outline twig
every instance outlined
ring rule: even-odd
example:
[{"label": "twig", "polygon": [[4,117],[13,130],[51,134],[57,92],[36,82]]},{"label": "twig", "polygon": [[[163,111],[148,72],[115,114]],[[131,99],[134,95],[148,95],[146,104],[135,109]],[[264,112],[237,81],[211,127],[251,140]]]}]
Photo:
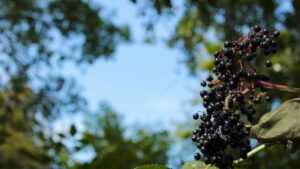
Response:
[{"label": "twig", "polygon": [[254,156],[258,153],[270,147],[271,146],[276,145],[274,144],[279,144],[277,143],[265,143],[267,144],[263,144],[259,146],[258,146],[250,151],[250,152],[247,153],[247,159],[243,159],[241,158],[237,160],[234,161],[235,166],[236,165],[248,159],[249,159]]},{"label": "twig", "polygon": [[264,81],[259,81],[256,83],[260,86],[267,88],[273,89],[277,89],[283,91],[291,92],[296,93],[300,93],[300,88],[289,87],[285,85],[280,84],[276,84]]},{"label": "twig", "polygon": [[225,108],[227,111],[229,107],[228,103],[229,105],[229,99],[231,99],[231,95],[228,95],[225,100]]}]

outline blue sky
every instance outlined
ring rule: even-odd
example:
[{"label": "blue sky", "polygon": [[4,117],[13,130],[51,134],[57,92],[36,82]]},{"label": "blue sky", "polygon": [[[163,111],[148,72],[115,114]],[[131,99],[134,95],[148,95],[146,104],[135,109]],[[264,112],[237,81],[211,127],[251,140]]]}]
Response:
[{"label": "blue sky", "polygon": [[[92,65],[87,67],[83,73],[74,66],[67,66],[64,71],[66,75],[75,77],[82,88],[82,93],[88,101],[91,110],[97,110],[99,103],[104,101],[108,103],[118,112],[124,117],[124,122],[129,125],[142,124],[158,124],[163,128],[170,126],[171,123],[185,120],[187,115],[183,108],[186,101],[197,96],[198,91],[200,91],[199,81],[202,78],[194,79],[189,76],[185,66],[179,63],[180,58],[184,57],[181,51],[169,48],[161,41],[153,45],[145,44],[143,40],[145,34],[142,27],[142,20],[137,17],[137,8],[127,0],[115,0],[111,1],[102,1],[101,4],[104,8],[107,15],[117,24],[127,24],[131,27],[133,42],[128,44],[123,44],[118,47],[113,59],[106,61],[100,60]],[[167,38],[174,28],[174,24],[178,16],[160,23],[156,32],[159,38]],[[290,1],[283,1],[277,12],[291,10],[291,6]],[[195,111],[200,110],[200,105],[190,109],[190,115]],[[75,116],[75,121],[80,121],[82,116]],[[182,1],[175,1],[180,3]]]},{"label": "blue sky", "polygon": [[[200,90],[199,79],[192,78],[189,76],[185,65],[179,63],[180,58],[185,57],[179,50],[171,49],[165,45],[162,41],[152,45],[143,43],[144,34],[141,21],[137,17],[137,8],[127,0],[103,1],[101,5],[105,7],[108,12],[115,11],[115,16],[113,16],[113,21],[119,24],[129,24],[131,28],[132,34],[133,42],[128,44],[123,44],[118,47],[113,59],[105,61],[101,59],[90,66],[86,67],[83,71],[75,66],[70,64],[65,67],[63,72],[67,76],[75,77],[82,89],[82,94],[88,101],[89,107],[92,111],[97,110],[100,102],[108,102],[124,119],[123,123],[127,126],[132,127],[136,125],[145,126],[160,129],[165,129],[174,130],[176,126],[174,123],[182,122],[191,117],[193,113],[199,109],[201,105],[194,107],[189,107],[187,112],[185,106],[187,101],[198,96],[198,91]],[[68,132],[68,125],[75,123],[79,130],[83,129],[82,121],[85,116],[81,114],[75,116],[62,118],[62,119],[53,124],[55,131]],[[168,24],[158,25],[158,36],[164,38],[168,37],[174,22],[168,21]],[[90,160],[93,155],[92,150],[87,153],[79,153],[73,157],[82,161]]]},{"label": "blue sky", "polygon": [[[127,0],[114,0],[112,1],[102,1],[102,6],[109,12],[115,11],[115,15],[111,17],[115,23],[122,24],[129,24],[132,32],[133,42],[128,44],[123,44],[118,47],[113,59],[106,61],[100,60],[85,69],[84,74],[76,67],[69,64],[64,71],[66,75],[75,77],[82,88],[82,94],[87,100],[91,110],[97,110],[99,103],[104,101],[108,103],[118,112],[124,117],[124,123],[130,126],[137,124],[154,126],[153,124],[162,128],[171,129],[174,122],[186,121],[186,117],[191,117],[192,113],[200,109],[201,105],[190,108],[189,115],[183,110],[187,100],[197,97],[200,90],[199,82],[201,78],[197,79],[191,78],[183,64],[179,64],[179,60],[185,56],[178,50],[168,48],[163,42],[161,42],[151,45],[143,43],[144,34],[141,21],[137,16],[137,12],[136,7]],[[157,33],[159,37],[165,38],[169,36],[172,29],[177,18],[176,17],[166,23],[158,25]],[[60,130],[68,130],[65,126],[66,120],[61,120],[54,126]],[[279,10],[284,11],[291,8],[289,1],[284,1]],[[76,122],[80,128],[81,116],[75,116],[71,123]],[[85,153],[84,157],[78,157],[81,159],[89,158]]]},{"label": "blue sky", "polygon": [[[121,24],[129,24],[132,32],[133,42],[128,44],[123,44],[118,47],[113,59],[106,61],[100,60],[85,69],[84,74],[75,67],[69,65],[65,70],[66,75],[75,77],[82,88],[82,93],[87,100],[91,110],[96,110],[100,102],[104,101],[108,103],[118,112],[124,117],[124,122],[129,125],[141,124],[142,125],[148,125],[159,124],[160,127],[165,128],[171,123],[182,121],[186,119],[186,115],[183,111],[183,103],[196,96],[200,88],[198,79],[194,79],[189,76],[185,66],[179,63],[180,58],[184,56],[179,50],[171,49],[165,45],[162,41],[152,45],[143,43],[144,34],[141,20],[137,18],[137,8],[127,0],[119,0],[117,1],[103,1],[101,5],[109,12],[115,11],[115,16],[112,17],[114,22]],[[171,29],[176,18],[175,17],[173,22],[168,20],[168,24],[164,24],[158,25],[158,36],[164,38],[168,37]],[[197,107],[189,113],[191,114],[197,110]],[[77,119],[82,117],[78,116]]]}]

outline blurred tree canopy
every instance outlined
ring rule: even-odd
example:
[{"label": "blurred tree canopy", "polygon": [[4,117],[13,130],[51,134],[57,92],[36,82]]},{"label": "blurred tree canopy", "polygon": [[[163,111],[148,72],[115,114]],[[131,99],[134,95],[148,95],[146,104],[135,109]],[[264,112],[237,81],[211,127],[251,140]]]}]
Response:
[{"label": "blurred tree canopy", "polygon": [[[275,55],[268,56],[274,64],[273,70],[266,70],[264,67],[264,57],[256,59],[255,64],[258,71],[268,72],[271,76],[271,81],[277,83],[283,83],[289,86],[298,87],[300,82],[299,76],[300,70],[300,25],[299,21],[300,15],[300,1],[296,0],[285,0],[281,1],[273,0],[243,0],[238,1],[232,0],[185,0],[181,1],[169,0],[154,0],[146,1],[130,0],[137,5],[140,11],[141,17],[146,20],[146,30],[151,31],[155,33],[155,25],[159,24],[181,13],[167,42],[172,47],[181,49],[185,55],[185,64],[190,71],[192,75],[196,76],[202,71],[211,71],[213,67],[213,53],[218,50],[222,49],[222,42],[234,40],[243,34],[247,32],[250,27],[257,24],[272,30],[276,29],[281,32],[281,41],[278,46],[280,51]],[[288,151],[281,148],[275,147],[257,157],[251,168],[296,168],[300,166],[300,152],[292,154]],[[278,101],[299,97],[297,94],[286,93],[282,92],[270,92],[271,96]],[[260,115],[270,110],[271,105],[266,103],[261,103],[257,109]],[[185,138],[190,139],[190,135],[183,134]],[[185,133],[187,129],[184,129]]]},{"label": "blurred tree canopy", "polygon": [[[111,57],[119,44],[130,41],[130,31],[128,26],[115,24],[110,14],[100,5],[94,1],[74,0],[1,0],[0,5],[0,99],[0,168],[6,169],[33,168],[70,168],[70,152],[60,140],[66,136],[54,132],[51,126],[52,121],[61,117],[62,113],[82,112],[86,109],[84,97],[80,96],[76,81],[64,76],[59,72],[65,63],[74,63],[79,66],[92,63],[101,58],[105,59]],[[264,27],[280,29],[281,33],[280,53],[270,57],[277,69],[268,70],[272,75],[271,80],[292,86],[299,87],[300,59],[300,50],[299,46],[300,36],[300,1],[294,0],[279,1],[275,0],[245,0],[241,1],[227,0],[151,0],[147,1],[131,0],[140,12],[146,24],[146,30],[155,32],[155,26],[159,21],[163,22],[181,12],[168,43],[172,47],[181,49],[185,55],[185,62],[192,75],[196,75],[203,70],[212,70],[212,57],[208,57],[215,51],[222,48],[222,40],[233,40],[247,31],[248,27],[258,24]],[[79,144],[78,151],[91,146],[96,156],[89,162],[83,164],[79,163],[74,164],[72,168],[100,168],[108,165],[112,168],[120,168],[136,166],[142,163],[165,163],[167,159],[166,152],[168,148],[166,132],[153,133],[142,130],[133,131],[132,138],[125,137],[125,128],[120,125],[120,119],[111,108],[105,105],[101,111],[107,113],[92,115],[91,121],[98,120],[97,125],[90,125],[83,133],[83,137]],[[299,153],[291,155],[286,151],[276,147],[257,157],[252,168],[293,168],[300,166]],[[277,92],[271,92],[273,98],[287,99],[297,96],[292,94]],[[259,111],[264,113],[271,107],[267,104],[262,104]],[[263,69],[262,58],[256,61],[257,69]],[[275,163],[262,163],[269,160],[279,162]]]},{"label": "blurred tree canopy", "polygon": [[[285,54],[289,59],[284,59],[282,72],[288,63],[290,68],[291,64],[297,64],[299,53],[298,43],[300,38],[299,31],[300,26],[298,22],[300,5],[299,1],[295,0],[286,0],[282,1],[270,0],[263,1],[257,0],[252,1],[248,0],[239,1],[229,0],[186,0],[180,1],[164,0],[151,0],[146,2],[135,0],[130,0],[136,4],[140,12],[142,19],[148,20],[148,25],[152,25],[150,30],[155,31],[155,25],[158,24],[157,21],[165,22],[164,18],[170,18],[176,16],[176,12],[182,12],[175,26],[167,43],[172,47],[181,48],[186,55],[186,64],[193,74],[197,73],[199,67],[206,69],[211,68],[203,63],[208,63],[206,59],[212,59],[205,56],[211,54],[222,47],[221,42],[227,40],[233,40],[243,34],[252,26],[257,24],[272,29],[276,28],[282,31],[282,38],[284,42],[282,47],[284,53],[288,51],[293,52],[288,54],[282,53],[280,55]],[[155,17],[163,19],[152,19]],[[296,79],[292,77],[288,79]]]},{"label": "blurred tree canopy", "polygon": [[141,129],[137,131],[132,139],[125,138],[124,133],[126,128],[120,125],[120,119],[107,105],[104,111],[108,113],[100,116],[95,113],[91,119],[97,118],[97,123],[90,124],[83,133],[82,147],[91,146],[97,154],[90,163],[82,164],[72,161],[72,153],[76,152],[64,141],[76,134],[76,127],[71,125],[70,134],[58,133],[53,129],[52,122],[65,114],[76,113],[82,113],[86,111],[86,101],[80,94],[80,90],[73,79],[63,76],[61,70],[66,63],[72,63],[78,66],[92,63],[97,60],[111,58],[117,47],[121,43],[130,42],[130,32],[127,25],[118,25],[113,22],[109,12],[96,2],[81,0],[51,0],[47,1],[41,0],[1,0],[0,5],[0,75],[1,79],[0,86],[0,168],[9,169],[78,168],[109,168],[115,164],[115,168],[131,167],[143,163],[153,162],[166,163],[167,159],[166,152],[169,145],[166,132],[149,133]]},{"label": "blurred tree canopy", "polygon": [[74,168],[83,169],[100,169],[104,168],[115,169],[126,168],[130,169],[143,164],[150,164],[155,163],[166,164],[168,157],[166,153],[168,151],[170,144],[170,140],[166,131],[154,132],[147,131],[144,129],[138,127],[133,130],[130,130],[130,133],[126,133],[124,126],[123,127],[121,117],[116,114],[114,110],[106,104],[102,104],[99,112],[94,113],[90,113],[86,120],[86,125],[87,129],[83,133],[82,139],[79,140],[79,146],[76,147],[80,150],[83,150],[88,147],[91,147],[95,153],[95,157],[89,162],[77,166]]}]

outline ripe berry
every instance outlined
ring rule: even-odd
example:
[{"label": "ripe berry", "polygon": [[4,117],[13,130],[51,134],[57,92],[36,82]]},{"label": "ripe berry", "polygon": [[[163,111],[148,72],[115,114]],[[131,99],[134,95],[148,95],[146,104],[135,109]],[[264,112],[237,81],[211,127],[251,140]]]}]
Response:
[{"label": "ripe berry", "polygon": [[227,48],[232,46],[232,42],[225,41],[227,42],[224,43],[224,47],[226,47]]},{"label": "ripe berry", "polygon": [[193,119],[196,120],[199,118],[199,114],[198,113],[194,113],[193,115]]},{"label": "ripe berry", "polygon": [[204,161],[206,164],[210,164],[211,162],[210,158],[208,157],[204,157]]},{"label": "ripe berry", "polygon": [[201,120],[205,122],[210,120],[211,116],[208,114],[204,114],[201,116]]},{"label": "ripe berry", "polygon": [[272,62],[268,60],[265,62],[266,67],[271,67],[272,66]]},{"label": "ripe berry", "polygon": [[277,45],[275,41],[273,39],[270,44],[273,48],[274,47]]},{"label": "ripe berry", "polygon": [[218,65],[219,64],[221,60],[218,58],[216,58],[214,62],[214,65]]},{"label": "ripe berry", "polygon": [[229,86],[232,90],[233,89],[237,87],[237,82],[233,81],[231,81],[229,82]]},{"label": "ripe berry", "polygon": [[237,129],[242,129],[244,127],[243,123],[240,122],[236,124]]},{"label": "ripe berry", "polygon": [[268,56],[268,54],[269,56],[271,52],[270,51],[270,50],[265,50],[264,53],[264,55]]},{"label": "ripe berry", "polygon": [[245,70],[241,69],[240,69],[238,73],[238,74],[240,77],[244,77],[246,74]]},{"label": "ripe berry", "polygon": [[213,108],[212,104],[211,104],[209,105],[208,105],[206,109],[207,111],[207,113],[212,113],[214,109]]},{"label": "ripe berry", "polygon": [[280,32],[276,31],[273,32],[274,37],[278,37],[280,34]]},{"label": "ripe berry", "polygon": [[236,81],[240,78],[239,77],[237,74],[233,74],[232,76],[232,80],[235,81]]},{"label": "ripe berry", "polygon": [[225,64],[226,69],[231,69],[232,67],[232,63],[229,62]]},{"label": "ripe berry", "polygon": [[228,77],[226,75],[222,75],[221,78],[222,81],[227,82],[228,81]]},{"label": "ripe berry", "polygon": [[263,34],[266,35],[270,32],[266,29],[263,29]]},{"label": "ripe berry", "polygon": [[245,159],[247,158],[247,153],[241,152],[240,154],[240,158]]},{"label": "ripe berry", "polygon": [[244,49],[245,45],[242,41],[239,46],[239,49]]},{"label": "ripe berry", "polygon": [[235,54],[237,58],[240,58],[243,54],[242,50],[238,50]]},{"label": "ripe berry", "polygon": [[200,153],[195,153],[194,156],[195,160],[200,160],[201,158],[201,157]]},{"label": "ripe berry", "polygon": [[216,58],[220,56],[220,52],[216,51],[214,54],[214,55]]},{"label": "ripe berry", "polygon": [[269,102],[271,101],[271,97],[268,95],[266,95],[265,98],[266,101]]},{"label": "ripe berry", "polygon": [[212,81],[213,79],[213,77],[212,76],[208,76],[207,79],[207,81]]},{"label": "ripe berry", "polygon": [[192,136],[192,141],[195,142],[197,141],[197,136],[195,135]]},{"label": "ripe berry", "polygon": [[211,88],[215,85],[214,84],[210,82],[206,85],[209,85],[207,86]]},{"label": "ripe berry", "polygon": [[242,93],[238,93],[236,94],[236,98],[238,101],[242,101],[244,99],[244,95]]},{"label": "ripe berry", "polygon": [[206,90],[202,90],[200,93],[200,97],[201,95],[202,97],[208,94]]},{"label": "ripe berry", "polygon": [[226,89],[226,88],[225,84],[221,84],[217,86],[217,90],[222,91],[224,92]]},{"label": "ripe berry", "polygon": [[255,57],[255,55],[253,54],[247,53],[246,56],[247,61],[249,61],[249,62],[253,60]]},{"label": "ripe berry", "polygon": [[259,25],[255,25],[254,27],[254,31],[257,32],[258,32],[262,29],[261,28]]},{"label": "ripe berry", "polygon": [[[213,53],[215,57],[213,71],[217,79],[214,81],[212,76],[207,77],[206,81],[201,82],[201,85],[210,87],[209,91],[204,90],[199,93],[203,99],[203,106],[207,109],[201,116],[193,114],[193,118],[196,119],[200,117],[202,121],[198,127],[194,132],[192,139],[203,154],[203,161],[207,164],[211,163],[222,169],[233,169],[233,157],[225,152],[228,146],[231,146],[233,149],[240,148],[240,158],[247,158],[247,153],[251,150],[248,130],[245,129],[244,124],[254,121],[253,115],[256,113],[253,103],[260,103],[262,94],[261,94],[259,81],[268,81],[270,77],[265,74],[257,71],[254,67],[252,60],[260,57],[261,52],[256,52],[260,49],[265,56],[275,52],[277,45],[274,38],[279,36],[279,32],[274,32],[270,34],[267,29],[262,29],[257,25],[252,28],[248,34],[234,41],[225,41],[222,51]],[[266,60],[265,64],[268,68],[272,66],[272,62]],[[270,97],[266,95],[264,100],[269,101]],[[201,157],[195,154],[195,159],[200,159]],[[256,62],[260,61],[262,59],[257,59]],[[265,93],[265,88],[261,90]]]},{"label": "ripe berry", "polygon": [[269,48],[268,47],[268,43],[264,41],[264,42],[261,43],[261,46],[265,49]]},{"label": "ripe berry", "polygon": [[210,102],[211,101],[211,97],[209,95],[205,95],[203,98],[204,101]]}]

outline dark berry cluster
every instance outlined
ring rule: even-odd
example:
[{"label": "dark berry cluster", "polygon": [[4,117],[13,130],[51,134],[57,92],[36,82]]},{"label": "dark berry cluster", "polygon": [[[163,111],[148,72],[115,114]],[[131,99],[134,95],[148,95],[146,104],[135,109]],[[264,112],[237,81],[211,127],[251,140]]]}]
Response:
[{"label": "dark berry cluster", "polygon": [[[234,150],[238,150],[240,158],[247,159],[247,153],[251,150],[249,138],[249,132],[245,126],[253,121],[253,116],[256,112],[253,105],[260,102],[263,96],[268,102],[270,99],[264,88],[259,85],[261,81],[268,81],[269,77],[262,73],[256,71],[253,64],[259,55],[265,58],[272,53],[276,53],[276,43],[275,39],[279,36],[279,31],[270,32],[266,29],[262,29],[258,26],[254,26],[250,30],[248,34],[232,42],[226,41],[222,50],[215,53],[214,67],[213,70],[214,76],[208,76],[207,79],[201,82],[201,86],[210,88],[207,90],[202,90],[200,94],[203,100],[203,106],[207,110],[200,115],[197,113],[192,116],[196,120],[200,118],[201,122],[198,128],[193,131],[192,141],[196,143],[198,148],[204,156],[203,161],[207,164],[213,164],[222,169],[228,169],[233,168],[233,156],[229,154],[225,154],[225,150],[229,147]],[[266,67],[272,67],[272,62],[266,59],[265,63]],[[194,156],[196,160],[200,160],[202,155],[197,152]],[[262,88],[258,92],[257,88]]]}]

